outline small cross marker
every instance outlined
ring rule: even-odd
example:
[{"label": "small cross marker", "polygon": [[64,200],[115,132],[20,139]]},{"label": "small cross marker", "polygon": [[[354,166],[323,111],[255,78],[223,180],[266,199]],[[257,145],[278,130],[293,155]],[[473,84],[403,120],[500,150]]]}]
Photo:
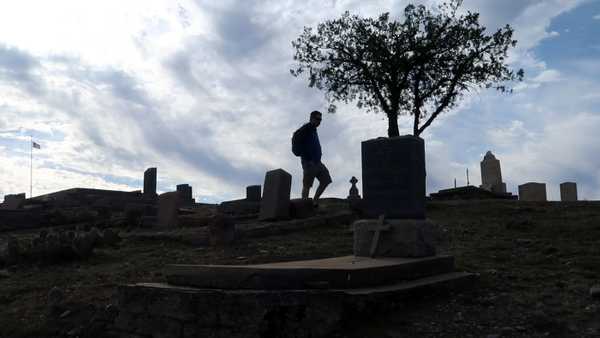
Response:
[{"label": "small cross marker", "polygon": [[370,257],[375,257],[376,252],[379,244],[381,232],[384,231],[388,231],[391,229],[389,224],[385,226],[384,221],[385,215],[380,215],[378,219],[378,222],[374,228],[368,230],[370,231],[374,231],[370,252]]}]

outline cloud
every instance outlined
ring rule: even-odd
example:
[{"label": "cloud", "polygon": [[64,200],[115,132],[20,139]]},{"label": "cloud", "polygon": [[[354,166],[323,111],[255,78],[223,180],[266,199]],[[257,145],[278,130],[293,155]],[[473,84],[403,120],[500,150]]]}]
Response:
[{"label": "cloud", "polygon": [[600,20],[600,14],[596,14],[598,15],[594,15],[592,18],[595,20]]},{"label": "cloud", "polygon": [[531,80],[534,82],[540,83],[553,82],[559,81],[561,80],[560,73],[559,71],[552,69],[546,69],[540,73]]},{"label": "cloud", "polygon": [[13,85],[19,87],[23,87],[26,91],[37,95],[41,94],[43,87],[35,72],[39,65],[37,59],[25,52],[15,48],[4,45],[0,43],[0,80],[9,85]]},{"label": "cloud", "polygon": [[[47,16],[35,16],[46,30],[32,34],[19,22],[0,15],[0,148],[3,164],[0,174],[0,195],[28,190],[28,175],[18,168],[28,167],[28,135],[33,134],[45,147],[35,157],[36,192],[41,193],[78,186],[130,190],[139,189],[144,168],[158,166],[159,191],[172,190],[177,183],[191,183],[197,200],[212,201],[243,197],[245,185],[261,184],[266,170],[281,168],[293,173],[293,196],[299,196],[301,176],[299,160],[290,153],[291,132],[307,121],[310,110],[327,110],[322,91],[308,88],[306,79],[290,77],[293,50],[290,43],[305,26],[311,26],[347,11],[371,17],[387,10],[399,16],[408,1],[246,1],[198,1],[147,4],[147,11],[139,12],[139,2],[121,6],[113,0],[84,9],[58,4],[46,11]],[[519,48],[511,55],[512,66],[526,68],[526,79],[511,96],[483,90],[467,96],[458,108],[439,117],[423,136],[426,140],[429,193],[450,186],[455,178],[464,184],[465,169],[469,168],[471,184],[477,184],[480,159],[490,149],[502,160],[503,174],[513,189],[526,180],[541,180],[553,184],[563,179],[580,181],[580,196],[599,199],[598,166],[592,155],[599,150],[593,145],[581,145],[595,134],[598,98],[593,93],[600,92],[597,76],[598,64],[592,57],[573,60],[567,66],[545,62],[533,49],[559,34],[549,29],[553,18],[572,12],[582,1],[532,0],[507,2],[466,0],[464,8],[479,11],[484,24],[492,31],[508,23],[514,27]],[[388,124],[384,115],[366,114],[352,105],[340,105],[337,114],[326,114],[319,130],[325,161],[335,181],[324,195],[346,197],[351,175],[361,179],[360,141],[384,135]],[[62,18],[62,13],[80,13],[83,23],[79,31]],[[410,133],[411,119],[405,116],[399,120],[402,133]],[[578,171],[568,164],[588,161]],[[19,7],[13,13],[27,12]],[[419,1],[430,5],[437,1]]]}]

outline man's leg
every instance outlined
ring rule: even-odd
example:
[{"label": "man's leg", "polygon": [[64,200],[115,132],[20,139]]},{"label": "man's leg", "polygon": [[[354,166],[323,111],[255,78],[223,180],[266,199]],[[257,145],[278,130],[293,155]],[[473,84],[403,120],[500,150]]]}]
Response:
[{"label": "man's leg", "polygon": [[313,168],[307,164],[303,164],[303,182],[302,195],[302,199],[308,199],[309,197],[309,193],[314,181],[315,177]]},{"label": "man's leg", "polygon": [[329,184],[331,183],[326,181],[324,182],[320,182],[315,193],[314,200],[316,204],[321,195]]},{"label": "man's leg", "polygon": [[320,163],[318,172],[317,177],[319,181],[319,185],[315,193],[314,199],[314,203],[317,204],[320,197],[326,188],[332,181],[328,170],[324,164]]},{"label": "man's leg", "polygon": [[302,193],[302,199],[308,199],[310,188],[310,187],[303,186]]}]

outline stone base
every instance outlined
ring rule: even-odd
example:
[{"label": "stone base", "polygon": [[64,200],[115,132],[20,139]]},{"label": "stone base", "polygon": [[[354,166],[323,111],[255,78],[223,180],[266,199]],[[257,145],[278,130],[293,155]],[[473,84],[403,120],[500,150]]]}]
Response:
[{"label": "stone base", "polygon": [[371,220],[358,220],[352,225],[354,232],[354,256],[391,257],[423,257],[434,256],[436,252],[434,240],[434,229],[433,225],[429,220],[411,219],[393,219],[384,221],[384,226],[389,228],[386,230],[380,230],[379,239],[377,245],[373,248],[373,243],[377,228],[380,227],[378,220],[369,219]]},{"label": "stone base", "polygon": [[109,328],[109,333],[116,337],[225,337],[229,338],[242,337],[329,337],[345,320],[349,320],[355,316],[380,312],[393,303],[400,304],[404,298],[453,291],[460,289],[472,288],[476,279],[476,275],[463,272],[452,272],[383,286],[353,289],[305,290],[226,290],[184,287],[158,283],[146,283],[120,286],[118,290],[118,306],[120,310],[113,327]]}]

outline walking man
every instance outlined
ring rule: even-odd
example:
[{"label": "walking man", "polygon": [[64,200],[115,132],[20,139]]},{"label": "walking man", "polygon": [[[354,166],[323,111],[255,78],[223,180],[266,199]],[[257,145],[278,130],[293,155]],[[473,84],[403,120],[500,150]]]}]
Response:
[{"label": "walking man", "polygon": [[321,161],[322,152],[317,132],[317,128],[320,124],[322,119],[322,113],[316,110],[311,112],[310,117],[310,121],[296,131],[292,139],[292,145],[293,151],[296,155],[301,157],[301,163],[303,170],[303,181],[302,198],[308,200],[309,192],[314,182],[315,178],[319,181],[319,185],[316,190],[313,200],[316,207],[318,205],[318,201],[323,192],[332,181],[328,169]]}]

